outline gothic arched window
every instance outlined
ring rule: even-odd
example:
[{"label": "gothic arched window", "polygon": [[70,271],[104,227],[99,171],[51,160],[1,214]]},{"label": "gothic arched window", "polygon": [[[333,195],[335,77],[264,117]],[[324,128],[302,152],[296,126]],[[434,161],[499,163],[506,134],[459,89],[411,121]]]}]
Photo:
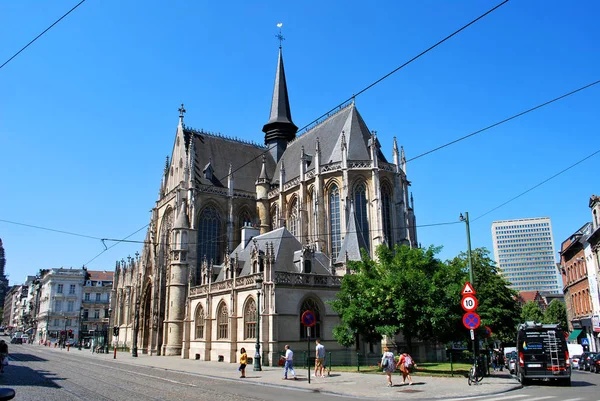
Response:
[{"label": "gothic arched window", "polygon": [[340,193],[337,185],[332,185],[329,191],[329,227],[331,238],[331,257],[334,261],[338,256],[339,251],[341,247],[341,232],[340,209]]},{"label": "gothic arched window", "polygon": [[368,218],[368,210],[366,184],[363,182],[356,186],[354,193],[354,203],[358,234],[363,238],[366,249],[366,251],[370,253],[370,238]]},{"label": "gothic arched window", "polygon": [[297,198],[294,198],[290,205],[289,214],[287,225],[289,231],[297,238],[299,234],[298,219],[298,202]]},{"label": "gothic arched window", "polygon": [[238,224],[240,228],[247,226],[251,226],[252,224],[252,220],[250,214],[247,210],[245,210],[239,215],[239,219]]},{"label": "gothic arched window", "polygon": [[198,306],[197,311],[196,309],[195,324],[195,337],[196,339],[200,339],[204,338],[205,317],[204,310],[202,306]]},{"label": "gothic arched window", "polygon": [[393,248],[393,244],[392,219],[392,193],[391,189],[388,185],[384,185],[381,189],[382,203],[382,208],[383,230],[386,241],[387,241],[388,247]]},{"label": "gothic arched window", "polygon": [[[220,260],[219,245],[221,241],[221,218],[216,208],[209,206],[204,209],[200,215],[198,226],[198,260],[202,260],[205,256],[209,264],[212,259],[214,264],[220,264]],[[196,277],[200,277],[201,273],[200,268],[200,263],[198,265]]]},{"label": "gothic arched window", "polygon": [[244,338],[249,339],[256,338],[257,314],[257,308],[256,303],[254,299],[250,299],[245,308],[244,313]]},{"label": "gothic arched window", "polygon": [[[315,325],[311,329],[311,338],[321,338],[321,333],[322,317],[320,311],[319,303],[313,298],[307,298],[302,304],[300,311],[300,317],[306,311],[310,310],[314,313],[315,317]],[[300,322],[300,339],[306,340],[307,336],[306,327]]]},{"label": "gothic arched window", "polygon": [[279,211],[277,203],[276,205],[275,203],[271,209],[271,226],[273,230],[279,228]]},{"label": "gothic arched window", "polygon": [[227,305],[224,303],[222,303],[219,308],[217,314],[217,328],[218,330],[217,335],[217,339],[228,339],[228,317]]}]

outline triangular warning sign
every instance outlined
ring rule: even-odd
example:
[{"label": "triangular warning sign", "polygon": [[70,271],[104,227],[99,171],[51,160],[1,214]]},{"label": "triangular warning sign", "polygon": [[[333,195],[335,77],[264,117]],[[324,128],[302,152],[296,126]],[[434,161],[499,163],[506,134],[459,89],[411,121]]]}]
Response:
[{"label": "triangular warning sign", "polygon": [[469,282],[466,282],[461,292],[462,295],[472,295],[476,294],[475,290]]}]

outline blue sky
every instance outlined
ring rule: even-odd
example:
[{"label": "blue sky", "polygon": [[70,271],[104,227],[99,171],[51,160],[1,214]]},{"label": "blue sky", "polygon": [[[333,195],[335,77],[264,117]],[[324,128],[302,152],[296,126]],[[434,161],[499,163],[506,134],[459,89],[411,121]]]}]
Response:
[{"label": "blue sky", "polygon": [[[88,0],[0,71],[0,219],[106,238],[123,238],[147,224],[157,195],[165,158],[171,151],[181,102],[186,103],[186,125],[264,143],[261,128],[268,117],[277,56],[276,23],[283,22],[285,68],[294,122],[301,127],[495,5],[500,1],[375,1],[229,2]],[[370,129],[377,130],[384,154],[391,160],[394,135],[409,158],[599,79],[599,2],[512,1],[358,97],[355,102]],[[588,205],[589,195],[600,193],[597,155],[515,201],[475,221],[477,217],[599,149],[598,137],[600,84],[561,101],[407,164],[419,225],[457,221],[460,212],[470,212],[473,247],[492,247],[490,226],[493,220],[548,216],[552,219],[555,247],[592,217]],[[105,248],[99,240],[77,237],[0,222],[11,285],[44,267],[81,267]],[[0,64],[78,2],[24,0],[0,4]],[[464,224],[418,228],[421,245],[443,245],[440,257],[449,259],[467,248]],[[87,265],[92,270],[114,270],[115,261],[141,250],[140,244],[119,244]],[[144,240],[145,228],[130,239]]]}]

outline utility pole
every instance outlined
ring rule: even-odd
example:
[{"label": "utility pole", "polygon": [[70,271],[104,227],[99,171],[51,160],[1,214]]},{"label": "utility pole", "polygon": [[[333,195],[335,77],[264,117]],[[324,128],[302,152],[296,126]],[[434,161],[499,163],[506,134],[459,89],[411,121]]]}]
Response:
[{"label": "utility pole", "polygon": [[[469,216],[468,212],[465,212],[465,217],[461,212],[459,219],[466,223],[467,245],[467,262],[469,270],[469,278],[471,286],[475,289],[474,280],[474,274],[472,262],[471,242],[470,235],[470,227]],[[477,358],[477,351],[478,347],[476,346],[477,342],[477,337],[472,329],[473,352],[474,358]]]}]

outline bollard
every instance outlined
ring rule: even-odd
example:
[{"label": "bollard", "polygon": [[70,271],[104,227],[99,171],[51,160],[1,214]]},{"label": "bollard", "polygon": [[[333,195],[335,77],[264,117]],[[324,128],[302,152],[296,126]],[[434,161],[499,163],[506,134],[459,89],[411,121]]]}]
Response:
[{"label": "bollard", "polygon": [[70,349],[70,344],[67,344],[67,350],[69,353]]},{"label": "bollard", "polygon": [[113,359],[116,359],[117,353],[117,348],[115,344],[114,349],[114,354]]},{"label": "bollard", "polygon": [[360,362],[359,364],[360,353],[357,353],[357,371],[360,372]]}]

